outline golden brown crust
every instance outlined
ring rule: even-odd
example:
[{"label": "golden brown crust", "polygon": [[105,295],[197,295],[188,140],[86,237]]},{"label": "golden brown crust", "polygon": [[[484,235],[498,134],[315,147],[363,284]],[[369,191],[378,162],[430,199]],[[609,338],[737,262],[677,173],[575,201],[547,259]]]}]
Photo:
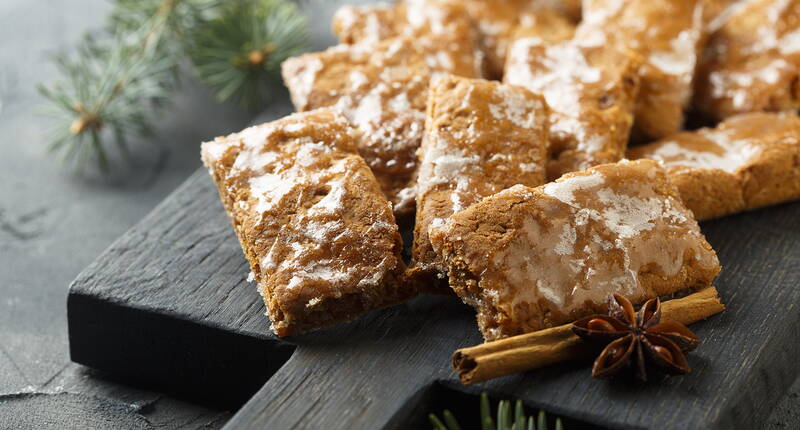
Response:
[{"label": "golden brown crust", "polygon": [[512,31],[508,41],[511,42],[516,39],[525,38],[536,37],[546,42],[551,43],[566,41],[572,39],[575,33],[576,25],[563,15],[547,10],[526,13],[522,16],[518,24]]},{"label": "golden brown crust", "polygon": [[[502,79],[508,50],[512,41],[521,36],[535,36],[547,41],[559,41],[569,39],[574,31],[574,26],[580,19],[580,1],[526,0],[506,0],[500,8],[494,0],[457,0],[462,2],[475,21],[483,36],[483,44],[487,57],[487,76],[493,79]],[[523,33],[517,35],[521,28]]]},{"label": "golden brown crust", "polygon": [[679,131],[683,123],[683,113],[691,101],[693,79],[698,56],[703,43],[703,29],[702,0],[589,0],[584,2],[584,20],[579,27],[576,37],[587,42],[614,44],[626,47],[639,55],[643,61],[640,69],[641,85],[635,109],[635,120],[632,132],[633,139],[638,141],[656,139]]},{"label": "golden brown crust", "polygon": [[749,0],[702,0],[703,6],[703,16],[705,31],[706,35],[710,34],[717,30],[729,18],[730,14],[736,12],[730,7],[738,7],[739,4],[742,4]]},{"label": "golden brown crust", "polygon": [[696,219],[700,221],[716,218],[743,210],[745,204],[740,181],[732,174],[711,169],[683,169],[676,171],[670,170],[670,176],[672,181],[680,191],[681,197],[684,203],[693,213]]},{"label": "golden brown crust", "polygon": [[445,77],[434,81],[429,96],[425,133],[420,153],[420,167],[418,180],[417,209],[413,251],[414,273],[432,279],[438,272],[445,273],[428,238],[428,229],[443,223],[453,213],[462,210],[486,197],[516,184],[535,186],[545,183],[545,171],[548,112],[543,98],[522,88],[505,85],[496,82],[455,77]]},{"label": "golden brown crust", "polygon": [[729,13],[721,17],[721,22],[713,25],[720,27],[710,35],[698,72],[694,100],[695,106],[709,117],[719,120],[741,113],[761,111],[770,111],[774,112],[800,108],[800,0],[781,1],[765,0],[754,0],[728,9]]},{"label": "golden brown crust", "polygon": [[375,45],[339,45],[322,52],[307,54],[289,59],[282,64],[282,74],[298,112],[324,107],[331,107],[343,113],[357,128],[361,134],[358,142],[359,150],[378,179],[385,193],[394,206],[395,213],[399,216],[414,212],[415,178],[417,166],[416,151],[420,144],[424,125],[425,109],[430,72],[422,58],[408,39],[390,39]]},{"label": "golden brown crust", "polygon": [[604,309],[607,293],[621,293],[635,302],[709,285],[720,269],[716,254],[700,232],[698,224],[681,202],[676,188],[667,179],[666,172],[652,160],[605,165],[567,175],[555,182],[536,188],[516,186],[488,198],[452,216],[447,228],[433,231],[431,238],[448,266],[451,286],[464,301],[476,308],[480,327],[487,341],[562,324]]},{"label": "golden brown crust", "polygon": [[683,132],[649,144],[633,148],[628,154],[628,158],[650,158],[663,162],[673,182],[677,185],[686,206],[692,210],[697,219],[704,220],[800,198],[800,118],[793,114],[752,113],[731,117],[713,129],[702,129],[695,132]]},{"label": "golden brown crust", "polygon": [[545,97],[551,112],[549,146],[548,179],[553,180],[568,172],[581,170],[600,164],[618,161],[624,156],[633,119],[633,110],[639,85],[638,72],[639,60],[636,56],[612,47],[587,45],[574,41],[549,44],[538,38],[521,38],[514,42],[508,57],[504,82],[524,87]]},{"label": "golden brown crust", "polygon": [[338,9],[332,19],[332,31],[341,43],[350,44],[367,42],[372,43],[392,38],[402,33],[404,27],[408,25],[402,9],[398,5],[392,4],[376,4],[360,6],[345,5]]},{"label": "golden brown crust", "polygon": [[402,301],[414,294],[401,281],[404,265],[400,255],[402,244],[390,205],[383,196],[377,182],[362,158],[356,154],[355,132],[344,118],[332,111],[319,110],[294,115],[203,144],[202,151],[203,160],[217,185],[223,202],[265,302],[275,333],[282,337],[353,318],[362,313]]},{"label": "golden brown crust", "polygon": [[[565,40],[569,38],[581,14],[580,0],[504,0],[500,8],[494,0],[408,0],[389,5],[343,6],[333,18],[332,29],[342,43],[374,42],[404,35],[420,41],[420,49],[429,54],[431,61],[442,52],[462,58],[443,67],[431,66],[435,70],[467,77],[480,77],[484,75],[492,79],[501,79],[508,47],[517,28],[525,27],[529,36],[532,32],[546,40]],[[473,53],[476,47],[481,49],[481,62],[485,56],[485,73],[477,73],[471,66],[475,64],[464,52],[476,59],[478,55]],[[426,14],[430,16],[427,22],[421,17]]]},{"label": "golden brown crust", "polygon": [[480,35],[472,20],[464,7],[457,2],[438,0],[409,0],[392,5],[345,6],[338,10],[333,19],[333,31],[342,43],[373,43],[398,37],[405,37],[411,40],[425,59],[427,64],[433,71],[477,78],[483,76],[484,64],[484,56],[480,43]]}]

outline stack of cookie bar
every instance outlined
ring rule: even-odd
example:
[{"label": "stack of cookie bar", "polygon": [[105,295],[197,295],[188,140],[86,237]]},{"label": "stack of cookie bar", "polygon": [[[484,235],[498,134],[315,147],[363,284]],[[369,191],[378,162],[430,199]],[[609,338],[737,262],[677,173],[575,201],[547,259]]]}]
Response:
[{"label": "stack of cookie bar", "polygon": [[[456,0],[402,0],[395,4],[341,8],[332,25],[341,45],[290,59],[283,64],[284,80],[299,113],[202,144],[202,158],[215,182],[264,300],[276,334],[284,337],[325,326],[426,293],[453,293],[475,308],[481,332],[488,341],[557,325],[603,310],[608,293],[620,293],[638,304],[652,297],[681,294],[710,285],[721,268],[717,256],[700,231],[699,221],[800,198],[800,0]],[[411,262],[402,257],[401,229],[414,228]],[[705,120],[709,128],[685,130],[689,114],[694,124]]]}]

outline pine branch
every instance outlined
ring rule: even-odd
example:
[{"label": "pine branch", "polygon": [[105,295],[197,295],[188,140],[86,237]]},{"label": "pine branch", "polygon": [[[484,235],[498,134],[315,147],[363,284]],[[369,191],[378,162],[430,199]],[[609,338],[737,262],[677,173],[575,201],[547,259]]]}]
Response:
[{"label": "pine branch", "polygon": [[188,52],[194,64],[198,78],[210,88],[221,102],[233,101],[248,109],[260,109],[268,101],[272,88],[270,84],[280,80],[279,68],[282,61],[307,49],[309,37],[306,19],[293,3],[277,0],[244,0],[228,3],[222,7],[218,16],[203,23],[191,37]]},{"label": "pine branch", "polygon": [[104,141],[113,140],[120,156],[127,157],[129,153],[127,142],[131,136],[152,136],[151,110],[156,106],[164,105],[174,84],[175,55],[160,42],[166,19],[165,15],[157,15],[133,34],[119,32],[105,39],[86,35],[73,57],[60,55],[55,58],[56,64],[65,79],[49,87],[39,86],[40,92],[53,103],[51,113],[58,120],[50,148],[54,151],[62,151],[66,160],[81,168],[91,159],[97,160],[100,169],[107,172],[110,167],[109,147]]},{"label": "pine branch", "polygon": [[225,0],[113,0],[114,8],[109,18],[111,31],[117,31],[134,32],[146,21],[159,14],[164,15],[164,11],[170,11],[165,22],[167,30],[171,33],[168,39],[175,40],[180,40],[188,29],[194,28],[199,22],[213,15],[215,9],[225,2]]},{"label": "pine branch", "polygon": [[306,20],[289,0],[115,0],[115,8],[111,15],[109,29],[96,36],[86,36],[72,55],[58,55],[54,59],[64,79],[47,86],[39,86],[40,93],[50,102],[49,111],[55,118],[55,128],[50,148],[63,154],[65,159],[82,169],[91,160],[96,161],[102,171],[108,171],[117,159],[129,158],[128,143],[135,137],[152,137],[154,113],[168,105],[178,85],[181,61],[188,56],[194,61],[198,77],[209,86],[219,101],[238,101],[248,107],[262,107],[268,98],[272,84],[280,79],[278,71],[280,61],[305,49],[308,39]]}]

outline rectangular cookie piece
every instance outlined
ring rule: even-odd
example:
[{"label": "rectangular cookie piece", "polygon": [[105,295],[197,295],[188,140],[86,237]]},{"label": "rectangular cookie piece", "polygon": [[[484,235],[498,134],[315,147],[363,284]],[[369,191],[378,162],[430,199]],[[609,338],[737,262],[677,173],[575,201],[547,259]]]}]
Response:
[{"label": "rectangular cookie piece", "polygon": [[482,77],[484,70],[484,56],[480,41],[480,34],[464,7],[457,3],[445,0],[409,0],[390,5],[386,4],[357,6],[346,5],[340,8],[334,16],[332,22],[333,31],[342,43],[373,43],[397,37],[405,37],[411,40],[425,59],[427,65],[432,71],[474,78]]},{"label": "rectangular cookie piece", "polygon": [[479,201],[485,197],[517,184],[536,186],[545,182],[546,145],[548,125],[548,112],[543,98],[522,88],[505,85],[498,82],[454,77],[444,77],[433,81],[429,96],[424,140],[420,150],[416,222],[414,233],[413,264],[417,274],[425,274],[429,279],[445,271],[439,262],[428,238],[428,230],[445,222],[449,216]]},{"label": "rectangular cookie piece", "polygon": [[576,30],[576,25],[560,14],[550,11],[543,10],[535,12],[527,13],[521,17],[519,24],[513,30],[509,39],[509,43],[522,38],[538,38],[545,42],[550,43],[562,42],[572,39]]},{"label": "rectangular cookie piece", "polygon": [[509,47],[519,27],[525,27],[529,36],[533,33],[544,40],[553,41],[567,40],[571,35],[565,37],[565,30],[573,27],[580,19],[580,4],[579,0],[560,1],[556,0],[505,0],[499,7],[496,0],[454,0],[461,2],[475,21],[483,36],[483,43],[487,57],[487,74],[490,79],[502,79]]},{"label": "rectangular cookie piece", "polygon": [[[497,6],[496,0],[407,0],[389,4],[355,6],[345,5],[336,12],[332,23],[333,31],[342,43],[374,42],[400,36],[413,37],[420,45],[420,49],[424,51],[430,67],[434,70],[467,77],[480,77],[484,74],[491,79],[502,79],[507,47],[517,26],[532,26],[534,21],[547,21],[538,24],[542,38],[552,39],[551,34],[563,34],[560,28],[555,27],[555,20],[560,17],[559,27],[563,26],[562,21],[571,26],[580,19],[580,0],[504,0],[501,8]],[[474,70],[475,60],[484,60],[485,56],[485,72]],[[451,59],[442,62],[442,56]],[[553,32],[543,30],[558,30]]]},{"label": "rectangular cookie piece", "polygon": [[282,64],[282,73],[297,111],[306,111],[323,107],[331,107],[344,114],[357,128],[361,134],[358,149],[379,181],[385,194],[393,204],[397,216],[412,213],[414,206],[417,160],[416,153],[421,141],[425,117],[425,110],[430,72],[423,58],[408,39],[397,38],[375,44],[339,45],[322,52],[312,53],[288,59]]},{"label": "rectangular cookie piece", "polygon": [[694,107],[712,119],[719,120],[741,113],[764,111],[800,110],[800,0],[754,0],[730,7],[728,16],[710,36],[699,67],[694,99]]},{"label": "rectangular cookie piece", "polygon": [[414,294],[400,280],[405,267],[400,255],[402,245],[391,207],[363,159],[356,154],[355,131],[342,116],[328,109],[293,115],[204,143],[202,147],[202,158],[215,182],[265,303],[275,334],[283,337],[353,318],[363,313],[402,301]]},{"label": "rectangular cookie piece", "polygon": [[649,144],[631,148],[628,158],[649,158],[663,163],[672,181],[678,188],[685,205],[692,211],[698,220],[704,220],[792,200],[800,199],[800,118],[794,114],[752,113],[732,117],[719,124],[716,128],[680,133]]},{"label": "rectangular cookie piece", "polygon": [[706,37],[720,28],[733,14],[737,13],[738,9],[746,4],[749,0],[702,0],[703,4],[703,18],[705,25],[704,30]]},{"label": "rectangular cookie piece", "polygon": [[632,50],[642,58],[642,66],[640,70],[641,86],[637,100],[632,135],[635,141],[650,141],[679,131],[683,124],[684,110],[690,106],[694,73],[703,42],[703,0],[586,0],[583,6],[584,21],[578,27],[575,38],[599,45],[615,44]]},{"label": "rectangular cookie piece", "polygon": [[618,161],[624,156],[633,119],[633,110],[639,84],[638,75],[638,59],[633,55],[613,47],[589,46],[573,41],[550,44],[537,37],[516,39],[509,52],[504,79],[505,83],[524,87],[532,91],[543,95],[550,108],[549,160],[547,167],[547,178],[553,180],[568,172],[583,170],[596,165]]},{"label": "rectangular cookie piece", "polygon": [[720,270],[718,258],[704,237],[691,213],[683,206],[676,188],[669,181],[664,170],[653,160],[641,160],[634,162],[622,161],[566,175],[557,181],[533,189],[518,185],[494,195],[452,216],[446,227],[432,232],[431,240],[448,266],[451,286],[463,301],[476,309],[479,328],[487,341],[534,331],[566,323],[590,314],[605,312],[607,294],[618,293],[637,303],[656,297],[708,286]]}]

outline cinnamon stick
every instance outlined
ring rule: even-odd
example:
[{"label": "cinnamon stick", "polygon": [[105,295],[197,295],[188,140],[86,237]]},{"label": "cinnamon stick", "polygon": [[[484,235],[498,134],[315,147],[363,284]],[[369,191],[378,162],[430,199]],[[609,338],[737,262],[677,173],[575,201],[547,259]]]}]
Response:
[{"label": "cinnamon stick", "polygon": [[[572,332],[571,323],[560,326],[486,343],[472,347],[456,350],[452,357],[453,365],[463,384],[468,385],[519,372],[535,369],[562,361],[590,356],[596,351]],[[685,324],[689,324],[723,311],[725,307],[721,302],[715,287],[711,286],[687,296],[663,302],[661,306],[663,320],[672,320]]]}]

